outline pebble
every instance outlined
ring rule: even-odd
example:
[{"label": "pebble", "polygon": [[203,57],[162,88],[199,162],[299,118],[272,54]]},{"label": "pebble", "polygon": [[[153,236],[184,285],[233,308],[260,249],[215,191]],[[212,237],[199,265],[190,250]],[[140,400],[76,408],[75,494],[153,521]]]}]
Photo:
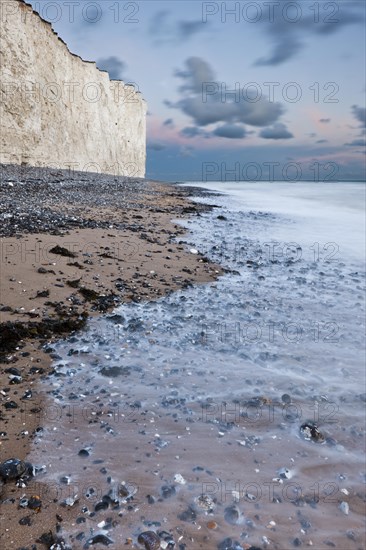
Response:
[{"label": "pebble", "polygon": [[311,421],[307,421],[300,426],[300,433],[304,439],[309,440],[311,440],[315,442],[324,442],[325,439],[323,434],[318,430],[318,426],[313,422]]},{"label": "pebble", "polygon": [[142,545],[144,545],[146,550],[157,550],[160,548],[160,544],[161,542],[160,538],[155,532],[151,531],[146,531],[141,533],[138,537],[138,542]]},{"label": "pebble", "polygon": [[183,485],[186,484],[186,481],[181,474],[175,474],[174,479],[175,482]]},{"label": "pebble", "polygon": [[277,471],[280,478],[285,479],[291,479],[293,476],[293,472],[287,468],[285,467],[284,467]]},{"label": "pebble", "polygon": [[88,545],[101,544],[107,546],[114,543],[114,541],[107,535],[103,533],[99,533],[88,539],[87,543]]},{"label": "pebble", "polygon": [[224,512],[224,517],[227,522],[232,525],[237,525],[243,522],[243,516],[241,512],[237,506],[236,505],[232,505],[232,506],[227,507]]},{"label": "pebble", "polygon": [[339,506],[339,509],[346,515],[350,514],[349,513],[349,505],[346,501],[342,501]]},{"label": "pebble", "polygon": [[77,495],[76,495],[72,497],[68,497],[60,504],[65,507],[70,507],[75,506],[73,505],[79,501],[77,500],[79,500]]},{"label": "pebble", "polygon": [[229,537],[225,539],[220,543],[217,545],[218,550],[243,550],[243,548],[239,542],[238,541],[234,541]]},{"label": "pebble", "polygon": [[25,462],[19,459],[15,458],[10,458],[2,463],[0,466],[0,475],[5,481],[13,479],[16,479],[20,477],[25,473],[27,468]]},{"label": "pebble", "polygon": [[39,512],[42,506],[42,502],[40,497],[37,495],[32,495],[28,501],[28,508],[35,510]]},{"label": "pebble", "polygon": [[82,457],[86,457],[85,458],[90,456],[90,448],[84,448],[79,451],[78,455]]}]

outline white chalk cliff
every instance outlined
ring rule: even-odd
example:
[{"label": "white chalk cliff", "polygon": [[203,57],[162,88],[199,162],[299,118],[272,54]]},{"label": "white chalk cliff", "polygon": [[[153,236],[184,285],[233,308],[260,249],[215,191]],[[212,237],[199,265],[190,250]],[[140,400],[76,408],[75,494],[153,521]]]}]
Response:
[{"label": "white chalk cliff", "polygon": [[46,166],[130,176],[144,177],[146,160],[146,103],[139,92],[121,81],[110,80],[108,73],[99,70],[94,62],[85,61],[70,52],[67,46],[57,35],[50,24],[42,19],[24,0],[1,0],[0,72],[1,92],[0,123],[0,162],[7,164],[20,164],[34,166]]}]

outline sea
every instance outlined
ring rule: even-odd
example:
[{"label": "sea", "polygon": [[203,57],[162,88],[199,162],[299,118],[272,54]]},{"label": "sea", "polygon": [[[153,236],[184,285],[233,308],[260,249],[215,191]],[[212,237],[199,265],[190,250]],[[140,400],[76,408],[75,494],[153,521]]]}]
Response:
[{"label": "sea", "polygon": [[161,548],[239,550],[248,548],[286,550],[297,548],[356,550],[365,548],[365,289],[365,183],[256,182],[188,182],[187,186],[204,188],[211,193],[194,195],[191,200],[215,206],[208,212],[178,222],[188,230],[182,239],[189,254],[199,253],[225,267],[227,273],[211,284],[192,286],[150,303],[131,303],[120,306],[111,314],[89,320],[86,330],[56,344],[55,373],[46,383],[50,401],[48,413],[43,420],[43,430],[35,439],[29,460],[46,467],[39,479],[53,489],[49,494],[78,509],[82,522],[64,526],[74,538],[74,548],[85,548],[99,533],[110,539],[110,548],[145,547],[136,541],[143,530],[161,534]]}]

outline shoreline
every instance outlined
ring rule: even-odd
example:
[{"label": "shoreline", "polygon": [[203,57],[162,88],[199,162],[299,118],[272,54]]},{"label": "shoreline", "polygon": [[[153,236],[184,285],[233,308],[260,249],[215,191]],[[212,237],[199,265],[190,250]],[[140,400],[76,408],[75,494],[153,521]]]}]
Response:
[{"label": "shoreline", "polygon": [[[28,460],[43,471],[19,488],[19,480],[6,483],[1,516],[6,529],[0,543],[15,550],[78,549],[110,544],[114,547],[141,548],[140,532],[153,531],[154,542],[145,548],[169,548],[168,539],[181,550],[205,548],[254,550],[270,547],[279,550],[296,546],[360,550],[362,544],[364,496],[360,486],[362,429],[359,414],[365,396],[356,392],[347,370],[360,372],[356,357],[346,351],[350,342],[345,334],[343,344],[312,338],[312,329],[328,280],[331,309],[319,321],[347,322],[338,296],[356,312],[362,307],[357,298],[361,281],[351,264],[312,263],[308,257],[299,262],[275,261],[263,254],[260,241],[280,223],[287,229],[289,220],[229,209],[204,213],[195,202],[186,204],[179,189],[140,182],[113,182],[113,194],[107,181],[100,185],[98,196],[88,197],[96,185],[80,181],[81,188],[61,182],[62,193],[54,184],[53,211],[41,213],[35,201],[23,187],[23,204],[14,203],[20,225],[26,226],[27,209],[46,221],[57,216],[62,232],[37,233],[34,242],[26,241],[26,251],[33,251],[39,240],[46,274],[30,262],[33,284],[24,287],[24,276],[8,283],[18,290],[18,300],[31,297],[27,311],[3,312],[20,318],[50,310],[54,314],[66,315],[65,311],[46,304],[36,310],[33,304],[69,293],[63,300],[74,315],[89,314],[87,328],[46,348],[46,361],[54,360],[52,376],[37,375],[37,338],[29,342],[31,356],[20,357],[30,371],[24,375],[26,382],[39,378],[31,400],[21,400],[20,386],[5,380],[3,397],[9,400],[12,389],[19,409],[8,411],[12,422],[23,422],[11,439],[26,450],[28,435],[20,433],[33,424],[34,434]],[[278,329],[284,321],[298,323],[299,313],[293,304],[304,302],[303,317],[304,338],[295,344],[275,331],[269,347],[265,335],[253,343],[229,332],[227,342],[220,339],[220,326],[214,324],[208,340],[202,343],[197,328],[218,321],[241,327],[244,321],[261,329],[269,322]],[[229,250],[235,250],[239,236],[246,235],[240,242],[244,256],[224,257],[231,270],[223,270],[197,254],[200,249],[219,264],[223,258],[216,244],[226,242]],[[93,212],[65,232],[78,192],[85,211]],[[125,298],[116,312],[94,318],[118,296]],[[178,228],[170,220],[194,214]],[[361,340],[357,324],[352,322],[354,344]],[[75,258],[50,249],[64,246]],[[334,365],[334,379],[329,386],[328,364]],[[310,439],[307,431],[314,418],[315,426]],[[118,194],[123,194],[123,209],[118,207]],[[113,216],[114,209],[119,208],[120,224]],[[231,275],[215,280],[220,270]],[[298,281],[306,272],[309,276],[301,286]],[[26,262],[17,261],[24,275]],[[333,281],[338,289],[336,297],[331,290]],[[49,289],[49,297],[36,295]],[[24,494],[29,502],[20,506]],[[118,234],[125,246],[119,247]]]},{"label": "shoreline", "polygon": [[[88,318],[111,311],[120,303],[149,301],[194,284],[200,284],[216,280],[225,270],[199,254],[190,252],[184,241],[185,229],[170,221],[204,212],[214,207],[190,202],[189,197],[196,189],[187,189],[160,182],[105,175],[57,170],[0,165],[1,264],[2,277],[0,307],[0,323],[2,335],[0,342],[1,382],[1,412],[0,463],[11,458],[26,460],[33,439],[41,428],[41,412],[45,410],[47,397],[37,390],[37,381],[46,378],[51,371],[54,355],[49,344],[60,338],[71,336],[74,330],[82,330]],[[7,529],[1,534],[0,543],[10,549],[33,543],[46,531],[56,532],[57,519],[44,508],[39,513],[18,507],[19,500],[26,491],[12,480],[0,487],[2,506],[0,516]],[[18,523],[30,515],[29,523]],[[72,516],[72,510],[65,515]]]}]

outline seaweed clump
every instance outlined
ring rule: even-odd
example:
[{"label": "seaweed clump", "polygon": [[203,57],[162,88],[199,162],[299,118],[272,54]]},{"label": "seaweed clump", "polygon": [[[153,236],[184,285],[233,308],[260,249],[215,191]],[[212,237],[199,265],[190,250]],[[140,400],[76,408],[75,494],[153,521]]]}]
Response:
[{"label": "seaweed clump", "polygon": [[22,340],[27,339],[47,339],[51,338],[55,335],[67,334],[84,328],[88,317],[88,313],[84,312],[82,314],[68,318],[52,319],[48,319],[37,322],[24,323],[17,321],[15,322],[9,321],[0,324],[0,361],[4,361],[6,354],[14,351]]}]

